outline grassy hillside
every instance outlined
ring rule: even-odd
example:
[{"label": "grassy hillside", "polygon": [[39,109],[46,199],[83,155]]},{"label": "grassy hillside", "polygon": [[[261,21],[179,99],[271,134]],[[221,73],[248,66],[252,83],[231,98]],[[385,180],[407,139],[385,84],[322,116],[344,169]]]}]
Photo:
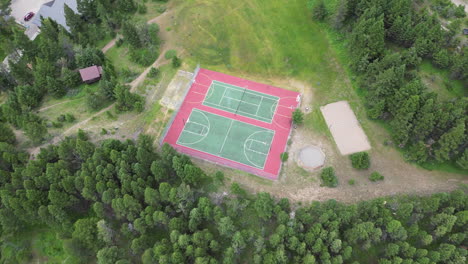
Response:
[{"label": "grassy hillside", "polygon": [[323,92],[319,96],[329,100],[328,94],[334,94],[335,99],[339,97],[346,98],[351,95],[343,92],[351,90],[350,85],[346,83],[336,59],[336,55],[330,46],[325,30],[318,24],[313,22],[305,0],[293,0],[289,1],[275,0],[268,1],[260,0],[241,0],[237,1],[221,0],[214,1],[200,0],[183,1],[179,0],[174,4],[181,7],[176,28],[178,36],[186,36],[181,42],[186,50],[192,55],[193,60],[200,63],[205,67],[236,72],[247,72],[251,74],[260,74],[267,77],[283,77],[290,76],[310,83]]}]

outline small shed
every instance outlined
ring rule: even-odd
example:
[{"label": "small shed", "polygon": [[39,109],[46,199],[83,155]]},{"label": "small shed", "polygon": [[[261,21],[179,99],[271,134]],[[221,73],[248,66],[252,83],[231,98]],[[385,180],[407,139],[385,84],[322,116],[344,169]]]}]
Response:
[{"label": "small shed", "polygon": [[464,29],[463,32],[464,35],[468,35],[468,29]]},{"label": "small shed", "polygon": [[90,84],[95,82],[101,79],[102,73],[102,67],[100,66],[95,65],[85,68],[79,70],[79,72],[83,82]]}]

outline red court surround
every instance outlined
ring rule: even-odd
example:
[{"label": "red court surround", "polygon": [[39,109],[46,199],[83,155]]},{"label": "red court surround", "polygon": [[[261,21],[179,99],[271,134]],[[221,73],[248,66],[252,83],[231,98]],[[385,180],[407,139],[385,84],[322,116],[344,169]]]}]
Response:
[{"label": "red court surround", "polygon": [[[290,132],[292,123],[292,111],[300,104],[297,100],[299,93],[251,81],[228,75],[204,69],[200,69],[177,114],[163,141],[169,144],[182,153],[219,164],[241,170],[273,180],[277,180],[281,167],[280,153],[284,152]],[[254,125],[273,130],[276,132],[272,142],[270,151],[266,160],[265,165],[263,170],[252,167],[230,160],[176,144],[178,138],[184,127],[184,120],[187,120],[193,108],[195,108]],[[274,115],[273,120],[271,124],[218,109],[203,105],[202,104],[206,94],[213,80],[215,80],[267,94],[279,97],[279,104]]]}]

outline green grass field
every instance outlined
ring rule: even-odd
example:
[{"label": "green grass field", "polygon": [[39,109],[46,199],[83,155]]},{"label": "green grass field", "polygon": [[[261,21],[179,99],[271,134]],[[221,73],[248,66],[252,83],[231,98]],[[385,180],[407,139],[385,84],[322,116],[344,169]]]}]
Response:
[{"label": "green grass field", "polygon": [[248,117],[265,122],[271,123],[279,100],[278,97],[262,93],[217,81],[213,81],[207,93],[207,95],[203,103],[205,105],[223,110],[240,115]]},{"label": "green grass field", "polygon": [[440,69],[436,67],[428,60],[424,60],[420,66],[419,74],[424,82],[428,88],[428,91],[437,93],[442,100],[449,100],[458,97],[468,96],[468,87],[465,87],[463,81],[450,79],[450,75],[449,70],[445,69]]},{"label": "green grass field", "polygon": [[207,112],[194,108],[188,120],[186,120],[185,126],[178,139],[177,144],[200,151],[231,160],[256,168],[263,169],[270,147],[274,135],[274,131],[242,122]]},{"label": "green grass field", "polygon": [[315,89],[322,91],[317,95],[323,104],[330,102],[335,99],[351,99],[356,98],[349,83],[342,76],[341,66],[337,60],[335,52],[330,45],[326,30],[319,24],[313,22],[310,10],[306,9],[307,0],[292,0],[286,2],[282,0],[270,0],[267,4],[262,0],[241,0],[237,1],[221,0],[216,1],[198,0],[185,1],[176,0],[174,6],[180,6],[179,20],[174,29],[179,36],[189,36],[180,41],[191,55],[194,64],[199,63],[206,68],[234,74],[241,73],[248,73],[254,75],[261,75],[264,79],[291,77],[311,83]]}]

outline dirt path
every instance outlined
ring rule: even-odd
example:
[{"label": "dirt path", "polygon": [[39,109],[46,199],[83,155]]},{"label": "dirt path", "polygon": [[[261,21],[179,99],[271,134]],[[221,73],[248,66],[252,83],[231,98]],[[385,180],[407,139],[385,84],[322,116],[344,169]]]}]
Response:
[{"label": "dirt path", "polygon": [[117,37],[113,39],[108,43],[101,49],[103,53],[106,53],[108,50],[114,46],[117,40]]},{"label": "dirt path", "polygon": [[[112,108],[116,104],[114,103],[107,107],[95,113],[89,117],[75,124],[66,130],[61,134],[54,137],[47,142],[40,146],[28,149],[27,151],[34,157],[39,153],[41,148],[44,148],[51,144],[56,144],[62,140],[67,136],[82,127],[91,120],[96,117],[104,113]],[[152,65],[148,67],[136,78],[130,83],[126,83],[131,86],[129,91],[134,92],[139,85],[143,82],[152,67],[159,67],[167,63],[167,61],[164,57],[165,52],[170,48],[169,41],[167,41],[169,34],[164,30],[160,30],[159,35],[164,41],[160,48],[160,54],[156,61]],[[169,16],[173,13],[169,11],[162,14],[157,17],[152,19],[147,22],[150,23],[161,23],[162,21],[166,21],[168,16]],[[111,48],[115,43],[116,39],[113,39],[102,49],[104,53]],[[64,101],[38,110],[43,111],[49,108],[68,102],[69,101]]]},{"label": "dirt path", "polygon": [[71,99],[69,100],[63,101],[55,104],[44,107],[37,110],[37,112],[42,112],[50,108],[52,108],[59,105],[67,103],[78,99]]},{"label": "dirt path", "polygon": [[[160,38],[164,40],[164,41],[160,48],[160,54],[158,58],[152,65],[148,67],[136,78],[129,84],[131,87],[131,91],[134,91],[143,81],[146,77],[150,70],[154,67],[158,67],[167,62],[167,61],[164,57],[164,55],[171,45],[167,44],[171,42],[169,42],[169,35],[167,31],[162,28],[165,28],[160,26],[160,30],[159,32]],[[147,22],[149,24],[154,23],[161,24],[162,21],[166,21],[168,17],[172,15],[172,11],[168,11],[155,18],[152,19]]]}]

